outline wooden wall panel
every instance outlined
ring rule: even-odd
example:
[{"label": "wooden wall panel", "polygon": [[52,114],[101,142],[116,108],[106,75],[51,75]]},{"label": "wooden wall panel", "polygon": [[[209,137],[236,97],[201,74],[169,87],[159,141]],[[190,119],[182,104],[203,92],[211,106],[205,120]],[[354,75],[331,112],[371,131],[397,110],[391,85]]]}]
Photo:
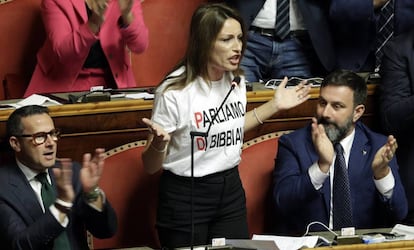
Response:
[{"label": "wooden wall panel", "polygon": [[[141,54],[132,54],[133,71],[137,81],[137,86],[156,86],[163,77],[183,56],[187,42],[187,36],[190,19],[195,8],[200,4],[206,2],[206,0],[144,0],[143,4],[144,18],[149,30],[149,40],[150,44],[148,50]],[[0,7],[0,81],[4,79],[5,74],[13,73],[21,75],[25,81],[29,81],[35,65],[36,59],[36,52],[43,42],[45,35],[40,13],[40,4],[41,0],[15,0],[1,5]],[[0,86],[0,100],[5,99],[3,90]]]}]

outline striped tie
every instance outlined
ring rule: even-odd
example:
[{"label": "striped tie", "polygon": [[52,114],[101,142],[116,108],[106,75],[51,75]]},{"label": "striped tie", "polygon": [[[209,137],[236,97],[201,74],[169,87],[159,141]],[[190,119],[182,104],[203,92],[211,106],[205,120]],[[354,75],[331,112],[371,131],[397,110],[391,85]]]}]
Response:
[{"label": "striped tie", "polygon": [[275,29],[275,36],[281,39],[282,40],[289,34],[290,30],[289,8],[289,0],[277,0],[276,18]]},{"label": "striped tie", "polygon": [[378,23],[377,25],[378,29],[376,43],[376,49],[375,53],[376,61],[376,65],[375,71],[378,72],[380,64],[382,59],[383,53],[382,49],[386,44],[392,37],[394,32],[394,0],[389,0],[381,9],[379,15]]}]

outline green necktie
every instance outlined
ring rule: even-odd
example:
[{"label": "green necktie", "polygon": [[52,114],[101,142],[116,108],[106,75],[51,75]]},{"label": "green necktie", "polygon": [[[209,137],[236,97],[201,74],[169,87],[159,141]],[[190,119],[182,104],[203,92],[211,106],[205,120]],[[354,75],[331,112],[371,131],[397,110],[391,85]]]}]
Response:
[{"label": "green necktie", "polygon": [[[42,185],[41,190],[41,194],[42,200],[46,211],[50,206],[50,205],[54,203],[55,197],[55,193],[52,186],[49,183],[47,179],[47,174],[48,173],[44,172],[39,174],[35,177]],[[54,245],[53,249],[56,250],[69,250],[71,249],[68,238],[65,230],[54,240]]]}]

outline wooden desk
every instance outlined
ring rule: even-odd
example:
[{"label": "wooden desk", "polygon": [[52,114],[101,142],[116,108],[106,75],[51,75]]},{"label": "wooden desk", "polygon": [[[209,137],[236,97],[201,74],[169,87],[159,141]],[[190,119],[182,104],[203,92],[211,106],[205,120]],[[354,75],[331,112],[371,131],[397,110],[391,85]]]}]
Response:
[{"label": "wooden desk", "polygon": [[[50,114],[53,118],[56,126],[62,130],[63,134],[62,138],[59,142],[58,151],[58,157],[70,157],[75,160],[81,160],[81,155],[85,152],[90,152],[97,147],[102,147],[109,149],[137,140],[146,139],[148,131],[146,127],[141,120],[144,117],[150,117],[153,103],[151,100],[123,100],[117,101],[61,105],[50,107]],[[311,90],[311,99],[305,103],[293,109],[282,112],[267,120],[263,124],[245,134],[245,141],[252,139],[261,135],[276,131],[297,129],[306,125],[314,114],[319,94],[319,88],[315,88]],[[273,95],[273,91],[265,90],[252,91],[247,94],[248,102],[247,109],[250,110],[271,99]],[[374,125],[374,97],[375,85],[368,85],[368,98],[366,112],[362,120],[369,126]],[[8,117],[13,110],[0,110],[0,158],[5,155],[7,142],[5,139],[6,131],[5,125]]]},{"label": "wooden desk", "polygon": [[373,249],[377,250],[384,249],[407,250],[413,250],[414,248],[414,241],[396,241],[394,242],[387,242],[372,244],[358,244],[346,245],[330,246],[326,247],[310,248],[304,248],[301,250],[308,250],[312,249],[323,250],[329,249],[340,250],[358,250]]},{"label": "wooden desk", "polygon": [[[408,250],[409,249],[414,250],[414,241],[410,240],[411,241],[399,241],[387,242],[368,244],[352,244],[320,247],[315,248],[323,250],[326,249],[343,250],[378,249],[404,249]],[[356,230],[356,235],[362,235],[375,232],[376,233],[389,233],[393,228],[380,228],[378,229],[360,229]],[[321,236],[325,238],[330,241],[333,241],[334,237],[332,233],[328,231],[324,231],[322,232],[310,232],[311,235],[316,235]],[[309,250],[314,248],[302,248]],[[337,230],[336,233],[340,233]]]}]

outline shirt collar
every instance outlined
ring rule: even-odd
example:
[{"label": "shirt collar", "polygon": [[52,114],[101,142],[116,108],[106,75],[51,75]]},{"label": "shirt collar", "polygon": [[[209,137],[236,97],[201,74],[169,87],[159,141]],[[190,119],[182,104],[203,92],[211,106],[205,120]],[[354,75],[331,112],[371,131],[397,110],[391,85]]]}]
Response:
[{"label": "shirt collar", "polygon": [[342,146],[344,151],[344,155],[345,159],[348,159],[350,155],[350,153],[352,146],[355,135],[355,128],[353,128],[352,132],[350,134],[340,141],[341,146]]},{"label": "shirt collar", "polygon": [[[26,178],[29,182],[33,180],[39,172],[35,171],[32,169],[26,166],[16,158],[16,162],[18,166],[21,170],[25,176]],[[50,178],[48,174],[47,177],[50,183]],[[48,173],[48,171],[46,169],[44,172]]]}]

